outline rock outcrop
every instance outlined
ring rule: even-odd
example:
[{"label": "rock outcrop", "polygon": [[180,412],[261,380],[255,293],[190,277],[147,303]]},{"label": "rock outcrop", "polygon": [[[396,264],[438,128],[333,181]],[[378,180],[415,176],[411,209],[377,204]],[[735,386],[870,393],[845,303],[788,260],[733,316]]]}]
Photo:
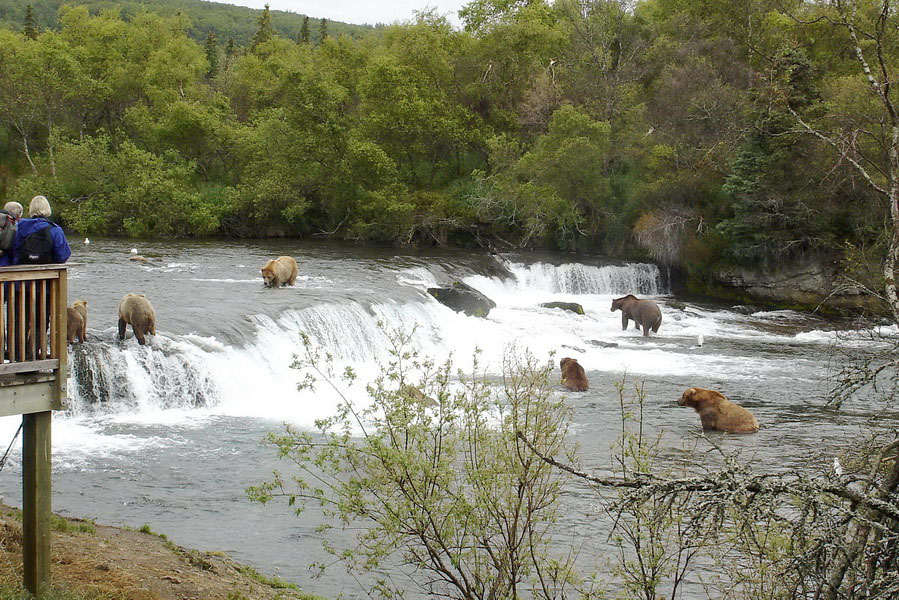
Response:
[{"label": "rock outcrop", "polygon": [[497,304],[477,290],[460,281],[455,281],[449,286],[428,288],[427,292],[439,302],[457,312],[462,312],[469,316],[486,317]]}]

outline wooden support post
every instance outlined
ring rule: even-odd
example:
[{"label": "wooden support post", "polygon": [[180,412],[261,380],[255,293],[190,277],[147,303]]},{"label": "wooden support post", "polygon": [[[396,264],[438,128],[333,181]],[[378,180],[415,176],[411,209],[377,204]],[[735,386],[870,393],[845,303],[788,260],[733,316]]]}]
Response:
[{"label": "wooden support post", "polygon": [[51,425],[52,411],[47,411],[23,415],[23,549],[24,581],[26,589],[38,599],[44,598],[50,590],[51,540]]}]

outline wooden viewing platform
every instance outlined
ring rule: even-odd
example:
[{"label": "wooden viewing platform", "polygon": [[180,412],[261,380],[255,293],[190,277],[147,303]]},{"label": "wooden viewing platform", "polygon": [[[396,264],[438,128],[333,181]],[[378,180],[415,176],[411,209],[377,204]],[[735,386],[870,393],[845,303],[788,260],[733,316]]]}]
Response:
[{"label": "wooden viewing platform", "polygon": [[0,392],[0,416],[23,415],[22,469],[23,473],[23,578],[26,589],[38,599],[50,593],[51,483],[51,411],[62,409],[67,390],[67,266],[61,264],[0,267]]}]

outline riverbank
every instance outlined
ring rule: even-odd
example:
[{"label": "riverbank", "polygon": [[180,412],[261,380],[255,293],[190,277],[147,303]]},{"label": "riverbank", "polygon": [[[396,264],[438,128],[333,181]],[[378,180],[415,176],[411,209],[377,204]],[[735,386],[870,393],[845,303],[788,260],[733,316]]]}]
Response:
[{"label": "riverbank", "polygon": [[[169,541],[165,535],[154,533],[146,526],[136,529],[111,527],[80,519],[68,519],[53,515],[52,556],[53,599],[65,600],[315,600],[315,596],[303,593],[294,586],[278,578],[270,578],[260,574],[253,568],[237,563],[221,553],[196,551],[184,548]],[[22,598],[22,533],[21,510],[0,504],[0,598]]]}]

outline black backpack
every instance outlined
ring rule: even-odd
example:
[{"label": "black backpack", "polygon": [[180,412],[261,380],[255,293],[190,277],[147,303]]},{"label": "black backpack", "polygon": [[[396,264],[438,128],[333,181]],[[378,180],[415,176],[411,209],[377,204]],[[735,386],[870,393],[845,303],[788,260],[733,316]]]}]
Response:
[{"label": "black backpack", "polygon": [[53,262],[53,244],[51,235],[51,231],[52,224],[48,224],[48,226],[40,230],[34,232],[24,237],[21,242],[19,253],[19,264],[48,264]]},{"label": "black backpack", "polygon": [[17,227],[15,218],[5,210],[0,210],[0,257],[8,253],[12,246],[16,235],[16,231]]}]

